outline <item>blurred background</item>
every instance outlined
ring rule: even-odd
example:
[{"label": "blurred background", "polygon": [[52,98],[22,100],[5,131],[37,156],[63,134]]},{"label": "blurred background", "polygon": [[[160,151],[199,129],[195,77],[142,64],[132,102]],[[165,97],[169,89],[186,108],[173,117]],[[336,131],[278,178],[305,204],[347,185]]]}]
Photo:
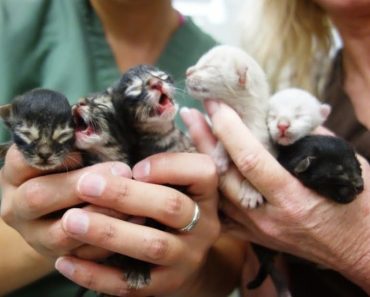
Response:
[{"label": "blurred background", "polygon": [[239,45],[239,32],[238,27],[241,21],[240,17],[239,17],[246,4],[254,0],[173,0],[174,5],[182,14],[191,16],[197,25],[198,25],[205,31],[215,38],[220,42],[235,45]]}]

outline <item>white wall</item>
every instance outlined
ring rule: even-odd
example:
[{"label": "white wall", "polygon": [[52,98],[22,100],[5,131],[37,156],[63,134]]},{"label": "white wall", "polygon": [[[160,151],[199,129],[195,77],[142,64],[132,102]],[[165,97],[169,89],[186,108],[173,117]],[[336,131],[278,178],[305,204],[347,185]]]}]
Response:
[{"label": "white wall", "polygon": [[210,34],[220,42],[234,45],[238,45],[239,37],[238,23],[241,11],[245,3],[249,1],[257,1],[255,0],[173,0],[174,6],[183,14],[192,16],[196,24],[200,26],[202,29]]}]

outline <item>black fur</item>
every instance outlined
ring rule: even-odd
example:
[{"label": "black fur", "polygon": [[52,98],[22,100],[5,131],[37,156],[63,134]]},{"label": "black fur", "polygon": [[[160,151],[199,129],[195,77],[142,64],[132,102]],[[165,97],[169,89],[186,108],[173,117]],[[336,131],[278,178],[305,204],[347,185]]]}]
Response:
[{"label": "black fur", "polygon": [[[288,146],[278,146],[278,160],[286,169],[303,183],[307,187],[315,191],[319,194],[338,203],[344,204],[352,201],[362,192],[364,187],[361,168],[353,149],[347,142],[340,138],[329,136],[311,135],[303,138]],[[268,275],[270,275],[277,289],[279,297],[290,296],[285,282],[276,270],[274,263],[275,258],[278,252],[265,247],[254,244],[252,246],[260,263],[260,268],[258,273],[254,280],[249,283],[247,287],[251,289],[257,288],[261,285]]]}]

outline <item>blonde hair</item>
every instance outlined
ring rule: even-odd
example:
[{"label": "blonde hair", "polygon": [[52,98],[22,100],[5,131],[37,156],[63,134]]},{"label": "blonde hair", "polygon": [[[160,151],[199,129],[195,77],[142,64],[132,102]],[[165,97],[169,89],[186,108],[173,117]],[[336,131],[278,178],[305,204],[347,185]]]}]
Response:
[{"label": "blonde hair", "polygon": [[242,32],[242,45],[261,65],[265,70],[269,78],[272,90],[276,90],[284,85],[301,87],[318,95],[321,77],[325,75],[327,70],[325,58],[328,58],[332,43],[331,25],[324,11],[312,0],[254,0],[250,1],[261,6],[252,8],[248,5],[247,18],[243,21]]}]

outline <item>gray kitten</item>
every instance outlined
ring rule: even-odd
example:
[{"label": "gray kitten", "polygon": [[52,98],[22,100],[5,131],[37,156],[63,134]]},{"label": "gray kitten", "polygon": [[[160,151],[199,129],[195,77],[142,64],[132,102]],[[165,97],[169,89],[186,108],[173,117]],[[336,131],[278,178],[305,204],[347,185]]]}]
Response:
[{"label": "gray kitten", "polygon": [[[49,170],[61,165],[68,155],[74,148],[74,124],[72,118],[71,108],[66,97],[58,92],[46,89],[39,88],[27,92],[22,95],[15,98],[12,103],[0,107],[0,115],[11,132],[13,141],[22,154],[29,165],[42,170]],[[3,157],[11,143],[1,145]]]}]

